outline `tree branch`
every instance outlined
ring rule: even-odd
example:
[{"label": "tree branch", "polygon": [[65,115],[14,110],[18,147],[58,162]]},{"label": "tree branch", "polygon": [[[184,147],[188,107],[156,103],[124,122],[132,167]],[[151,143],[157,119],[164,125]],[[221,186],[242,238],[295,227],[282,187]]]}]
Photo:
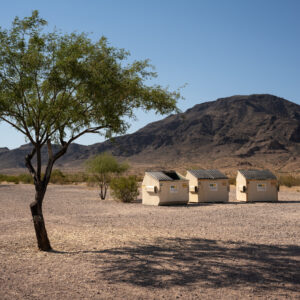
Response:
[{"label": "tree branch", "polygon": [[22,133],[27,136],[27,133],[19,127],[10,121],[6,119],[2,116],[0,116],[0,120],[1,119],[9,124]]},{"label": "tree branch", "polygon": [[36,151],[37,161],[37,175],[36,173],[38,181],[42,180],[41,179],[41,170],[42,166],[41,153],[41,145],[37,144],[35,147]]},{"label": "tree branch", "polygon": [[38,180],[37,176],[36,171],[33,167],[31,161],[36,152],[36,148],[34,147],[32,150],[32,152],[30,154],[26,155],[25,160],[25,164],[28,169],[34,180],[34,181],[35,186],[38,182]]},{"label": "tree branch", "polygon": [[74,140],[78,138],[86,133],[99,133],[99,130],[106,128],[110,128],[110,126],[97,126],[99,127],[95,127],[89,128],[83,131],[75,136],[74,136],[68,141],[68,145],[69,144],[74,141]]},{"label": "tree branch", "polygon": [[53,160],[53,153],[52,149],[51,140],[49,139],[47,139],[47,144],[48,152],[48,156],[50,160]]},{"label": "tree branch", "polygon": [[39,140],[40,138],[40,119],[41,115],[40,106],[42,100],[41,97],[40,90],[37,78],[37,73],[35,73],[34,76],[35,86],[37,91],[38,99],[38,103],[39,103],[37,111],[37,121],[35,129],[36,133],[36,140]]}]

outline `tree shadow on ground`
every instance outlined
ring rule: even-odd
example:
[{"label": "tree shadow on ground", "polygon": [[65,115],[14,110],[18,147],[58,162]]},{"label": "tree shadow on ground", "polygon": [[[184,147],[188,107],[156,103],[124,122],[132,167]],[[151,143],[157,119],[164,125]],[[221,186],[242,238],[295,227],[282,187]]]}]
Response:
[{"label": "tree shadow on ground", "polygon": [[101,278],[112,283],[120,282],[138,286],[147,287],[166,288],[174,286],[185,286],[195,284],[199,287],[217,288],[228,287],[235,288],[245,286],[263,290],[274,289],[289,291],[299,291],[300,277],[300,247],[291,245],[285,246],[272,246],[266,245],[219,241],[195,238],[189,239],[177,238],[157,239],[154,245],[137,245],[130,247],[118,248],[101,251],[96,251],[95,263],[101,266],[97,274]]}]

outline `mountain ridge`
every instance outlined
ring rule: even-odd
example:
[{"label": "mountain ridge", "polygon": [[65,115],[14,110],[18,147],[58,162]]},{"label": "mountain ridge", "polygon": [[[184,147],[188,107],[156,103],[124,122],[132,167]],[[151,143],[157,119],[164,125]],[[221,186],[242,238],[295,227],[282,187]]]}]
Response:
[{"label": "mountain ridge", "polygon": [[[152,165],[164,163],[173,164],[183,164],[192,163],[212,166],[216,164],[223,167],[227,164],[237,165],[246,161],[250,164],[264,167],[273,161],[278,168],[291,167],[295,170],[300,170],[298,163],[300,152],[300,105],[279,97],[267,94],[253,94],[251,95],[237,95],[198,104],[182,113],[171,115],[159,121],[153,122],[148,124],[134,133],[114,138],[114,141],[107,141],[87,146],[72,144],[68,152],[59,162],[59,166],[75,166],[77,161],[82,161],[92,155],[106,151],[110,152],[121,159],[128,159],[133,162]],[[7,151],[0,150],[0,169],[14,167],[11,157],[14,151],[15,165],[22,166],[19,157],[21,148]],[[6,162],[5,167],[1,161],[4,157]]]}]

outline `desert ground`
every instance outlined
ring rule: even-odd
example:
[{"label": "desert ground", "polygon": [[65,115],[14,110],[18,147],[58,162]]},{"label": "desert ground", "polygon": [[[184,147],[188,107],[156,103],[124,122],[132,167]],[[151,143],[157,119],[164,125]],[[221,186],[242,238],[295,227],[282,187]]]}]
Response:
[{"label": "desert ground", "polygon": [[37,250],[35,236],[29,206],[34,196],[34,187],[30,185],[1,184],[0,192],[0,299],[181,299],[246,299],[250,298],[285,299],[300,299],[300,188],[282,190],[279,194],[280,203],[244,203],[234,202],[234,189],[230,193],[231,204],[208,204],[162,207],[143,206],[140,202],[125,204],[110,200],[100,201],[97,189],[84,186],[69,186],[49,185],[44,204],[44,214],[49,237],[54,250],[50,252],[41,252]]}]

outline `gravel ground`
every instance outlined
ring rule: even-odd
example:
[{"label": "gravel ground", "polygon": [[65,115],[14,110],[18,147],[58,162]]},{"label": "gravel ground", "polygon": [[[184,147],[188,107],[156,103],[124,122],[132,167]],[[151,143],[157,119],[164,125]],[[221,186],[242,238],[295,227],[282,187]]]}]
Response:
[{"label": "gravel ground", "polygon": [[[34,232],[29,209],[29,205],[33,198],[34,187],[30,185],[2,185],[0,191],[0,299],[179,299],[240,299],[257,298],[280,299],[284,298],[300,299],[300,191],[287,189],[279,193],[280,203],[248,203],[210,204],[164,207],[143,206],[139,203],[124,204],[109,200],[103,201],[99,200],[97,190],[81,186],[66,186],[50,185],[44,203],[44,214],[49,237],[54,251],[47,253],[37,251]],[[234,190],[229,197],[234,200]]]}]

